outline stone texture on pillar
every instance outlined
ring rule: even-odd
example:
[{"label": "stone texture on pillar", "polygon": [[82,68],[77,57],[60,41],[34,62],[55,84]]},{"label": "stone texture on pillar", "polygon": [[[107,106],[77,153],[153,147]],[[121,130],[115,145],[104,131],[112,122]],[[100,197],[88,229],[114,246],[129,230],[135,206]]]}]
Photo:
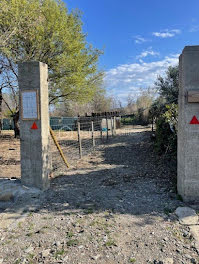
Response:
[{"label": "stone texture on pillar", "polygon": [[[49,121],[48,80],[48,68],[46,64],[39,62],[27,62],[23,63],[19,63],[18,67],[19,75],[20,106],[21,106],[21,92],[29,90],[37,91],[38,95],[38,108],[39,118],[36,120],[22,120],[22,108],[20,107],[20,132],[21,154],[21,176],[22,184],[32,187],[36,187],[44,190],[49,187],[49,183],[50,165],[51,163],[49,153]],[[33,130],[31,128],[34,122],[37,124],[38,129]]]},{"label": "stone texture on pillar", "polygon": [[178,181],[177,185],[178,189],[178,193],[182,196],[185,201],[199,201],[199,124],[190,124],[190,122],[195,115],[199,121],[199,102],[195,103],[188,103],[188,91],[194,91],[199,93],[199,46],[186,46],[183,51],[179,59],[180,64],[179,65],[180,76],[179,77],[180,84],[179,91],[179,104],[178,127]]}]

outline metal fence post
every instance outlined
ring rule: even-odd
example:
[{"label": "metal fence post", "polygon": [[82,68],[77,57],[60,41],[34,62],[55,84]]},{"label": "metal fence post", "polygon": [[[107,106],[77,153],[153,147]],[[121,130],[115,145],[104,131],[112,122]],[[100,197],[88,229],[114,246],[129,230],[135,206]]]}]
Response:
[{"label": "metal fence post", "polygon": [[80,122],[76,123],[78,124],[78,135],[79,149],[79,154],[81,160],[82,157],[82,146],[81,137],[81,133]]},{"label": "metal fence post", "polygon": [[95,143],[94,132],[94,123],[95,122],[91,121],[92,133],[92,139],[93,147],[95,147]]}]

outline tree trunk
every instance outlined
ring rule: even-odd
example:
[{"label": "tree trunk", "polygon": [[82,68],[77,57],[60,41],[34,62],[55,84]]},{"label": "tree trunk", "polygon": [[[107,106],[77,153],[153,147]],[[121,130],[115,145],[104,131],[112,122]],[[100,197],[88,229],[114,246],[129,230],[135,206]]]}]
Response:
[{"label": "tree trunk", "polygon": [[17,112],[13,115],[14,131],[14,134],[15,138],[19,137],[20,136],[19,121],[19,111]]},{"label": "tree trunk", "polygon": [[2,93],[2,89],[0,89],[0,135],[2,131],[3,126],[2,128],[2,104],[3,100]]}]

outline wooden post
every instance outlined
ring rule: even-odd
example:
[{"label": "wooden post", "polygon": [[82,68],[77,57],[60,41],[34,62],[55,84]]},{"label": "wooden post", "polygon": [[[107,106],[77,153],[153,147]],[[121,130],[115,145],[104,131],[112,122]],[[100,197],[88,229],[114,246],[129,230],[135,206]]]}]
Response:
[{"label": "wooden post", "polygon": [[114,121],[112,117],[111,118],[111,130],[112,136],[114,136],[114,132],[113,129],[114,131],[113,127],[113,123]]},{"label": "wooden post", "polygon": [[79,149],[79,154],[81,160],[82,157],[82,146],[81,137],[81,133],[80,122],[76,123],[78,124],[78,135]]},{"label": "wooden post", "polygon": [[113,122],[114,135],[116,135],[116,117],[114,115],[114,124]]},{"label": "wooden post", "polygon": [[53,131],[51,127],[50,128],[50,133],[55,144],[64,162],[69,169],[69,165],[67,161],[61,148],[57,140]]},{"label": "wooden post", "polygon": [[101,119],[100,128],[100,132],[101,140],[103,143],[103,136],[102,125],[102,121]]},{"label": "wooden post", "polygon": [[154,125],[153,117],[152,118],[152,133],[154,130],[153,123]]},{"label": "wooden post", "polygon": [[106,122],[107,134],[107,141],[109,136],[108,131],[108,118],[106,113]]},{"label": "wooden post", "polygon": [[94,132],[94,123],[95,122],[91,121],[92,133],[92,139],[93,147],[95,147],[95,143]]}]

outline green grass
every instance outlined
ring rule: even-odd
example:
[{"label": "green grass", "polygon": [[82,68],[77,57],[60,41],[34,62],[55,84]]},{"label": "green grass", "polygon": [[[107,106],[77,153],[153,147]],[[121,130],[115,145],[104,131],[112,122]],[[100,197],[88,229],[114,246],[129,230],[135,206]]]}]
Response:
[{"label": "green grass", "polygon": [[106,248],[107,247],[117,246],[116,242],[112,239],[109,239],[105,244]]},{"label": "green grass", "polygon": [[18,222],[18,228],[22,228],[22,222]]},{"label": "green grass", "polygon": [[68,247],[77,246],[79,243],[80,242],[76,239],[72,239],[68,241],[66,242],[68,243],[66,243]]},{"label": "green grass", "polygon": [[11,242],[11,240],[7,240],[3,243],[6,245],[6,244],[10,244]]},{"label": "green grass", "polygon": [[31,253],[27,255],[29,256],[27,257],[28,259],[28,264],[34,264],[35,262],[33,260],[35,256],[35,255]]},{"label": "green grass", "polygon": [[94,209],[93,208],[89,208],[85,210],[84,213],[87,214],[93,214],[94,213]]},{"label": "green grass", "polygon": [[65,252],[64,249],[60,249],[62,250],[58,250],[54,253],[54,257],[57,259],[58,259],[62,256],[63,256]]},{"label": "green grass", "polygon": [[46,226],[43,226],[42,229],[48,229],[50,227]]},{"label": "green grass", "polygon": [[30,232],[25,235],[28,237],[32,237],[33,236],[33,232]]},{"label": "green grass", "polygon": [[180,231],[176,229],[174,230],[172,230],[172,235],[177,238],[177,239],[182,241],[183,239],[183,237]]},{"label": "green grass", "polygon": [[136,261],[136,259],[134,258],[130,258],[129,261],[131,263],[135,263]]},{"label": "green grass", "polygon": [[67,237],[68,238],[72,238],[74,235],[75,234],[71,231],[67,232],[66,238]]},{"label": "green grass", "polygon": [[34,228],[34,224],[32,222],[29,227],[29,231],[33,230]]},{"label": "green grass", "polygon": [[35,255],[33,253],[29,253],[28,258],[33,259]]}]

